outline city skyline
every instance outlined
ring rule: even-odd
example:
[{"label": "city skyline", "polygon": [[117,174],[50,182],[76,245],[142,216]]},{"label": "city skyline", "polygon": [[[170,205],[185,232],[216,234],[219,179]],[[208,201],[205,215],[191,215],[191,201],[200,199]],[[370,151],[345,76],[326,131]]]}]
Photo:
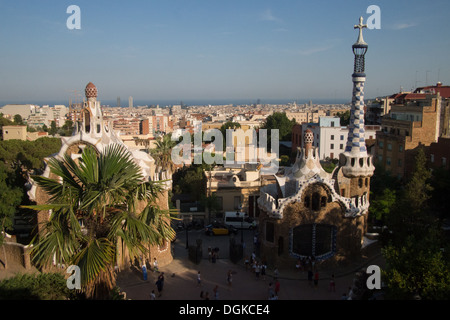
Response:
[{"label": "city skyline", "polygon": [[[353,1],[343,4],[330,1],[307,3],[296,1],[247,1],[241,2],[176,1],[164,2],[115,2],[59,1],[56,5],[49,1],[39,2],[23,1],[20,6],[12,2],[0,4],[0,40],[4,45],[0,61],[0,100],[4,103],[28,103],[76,100],[75,89],[81,93],[87,82],[92,81],[99,87],[99,100],[114,102],[119,96],[125,99],[132,95],[136,104],[141,101],[244,100],[253,103],[259,98],[263,102],[270,100],[327,100],[338,103],[351,100],[351,79],[352,55],[349,47],[358,36],[353,28],[361,15],[365,22],[372,15],[365,11],[371,5],[377,5],[381,10],[381,29],[366,30],[364,36],[369,45],[367,69],[369,73],[366,96],[372,98],[397,92],[402,88],[406,91],[441,81],[444,85],[450,82],[446,52],[450,49],[450,41],[440,36],[450,29],[444,15],[450,7],[448,1],[432,1],[432,5],[417,1]],[[73,3],[81,8],[81,30],[69,30],[65,23],[70,16],[65,10]]]}]

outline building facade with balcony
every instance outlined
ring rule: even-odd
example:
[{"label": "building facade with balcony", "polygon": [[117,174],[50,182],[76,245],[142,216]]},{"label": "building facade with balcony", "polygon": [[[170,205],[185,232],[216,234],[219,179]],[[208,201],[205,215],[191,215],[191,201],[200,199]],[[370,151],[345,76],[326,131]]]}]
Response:
[{"label": "building facade with balcony", "polygon": [[383,117],[381,125],[381,130],[377,132],[376,138],[375,157],[376,163],[384,169],[400,179],[407,178],[414,168],[414,159],[417,147],[428,147],[433,143],[438,141],[440,129],[441,98],[437,95],[418,96],[418,100],[397,100],[397,103],[392,105],[390,114]]}]

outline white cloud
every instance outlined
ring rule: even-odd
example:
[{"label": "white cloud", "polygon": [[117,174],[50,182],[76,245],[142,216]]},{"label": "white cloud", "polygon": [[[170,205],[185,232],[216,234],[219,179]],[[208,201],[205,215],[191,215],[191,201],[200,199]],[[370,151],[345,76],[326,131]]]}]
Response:
[{"label": "white cloud", "polygon": [[266,10],[260,14],[260,20],[265,21],[281,22],[282,20],[277,17],[275,17],[270,9],[268,9]]},{"label": "white cloud", "polygon": [[397,23],[399,24],[395,24],[393,27],[394,30],[400,30],[409,28],[417,26],[417,23]]}]

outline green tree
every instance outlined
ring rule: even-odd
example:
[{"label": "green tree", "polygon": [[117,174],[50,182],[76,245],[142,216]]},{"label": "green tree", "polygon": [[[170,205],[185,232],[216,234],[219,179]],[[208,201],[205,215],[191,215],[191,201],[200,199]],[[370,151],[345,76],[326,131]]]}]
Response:
[{"label": "green tree", "polygon": [[17,114],[14,117],[14,123],[17,125],[23,125],[24,123],[21,115]]},{"label": "green tree", "polygon": [[241,127],[241,125],[240,124],[236,122],[228,121],[221,126],[220,131],[222,133],[223,141],[223,151],[227,150],[226,149],[227,143],[227,136],[226,134],[227,130],[231,129],[232,130],[240,129]]},{"label": "green tree", "polygon": [[[0,232],[4,231],[7,232],[11,230],[13,225],[13,218],[17,210],[17,207],[21,204],[23,195],[23,190],[18,186],[16,186],[15,181],[14,171],[10,169],[2,162],[0,162],[0,228]],[[0,234],[0,247],[2,244],[4,239],[1,233]]]},{"label": "green tree", "polygon": [[66,281],[63,274],[55,273],[43,273],[41,274],[19,274],[13,277],[0,282],[0,300],[65,300],[69,298],[74,299],[74,294],[67,287]]},{"label": "green tree", "polygon": [[[415,169],[396,202],[393,206],[394,201],[388,197],[388,193],[383,195],[389,202],[380,206],[384,209],[388,208],[388,212],[383,212],[386,216],[386,224],[390,231],[387,244],[382,251],[386,260],[387,268],[384,273],[388,286],[388,295],[393,298],[406,299],[412,298],[417,295],[424,299],[442,299],[450,294],[450,270],[449,259],[440,251],[444,243],[440,226],[436,217],[430,209],[429,202],[431,198],[430,172],[426,165],[426,159],[423,149],[418,149],[415,159]],[[380,203],[384,197],[379,197]]]},{"label": "green tree", "polygon": [[150,155],[155,159],[155,164],[157,168],[164,169],[168,170],[171,175],[175,172],[176,168],[175,164],[172,160],[172,149],[176,146],[176,142],[172,141],[171,134],[167,134],[157,140],[156,143],[155,148],[149,150]]},{"label": "green tree", "polygon": [[268,129],[268,141],[270,144],[271,130],[278,129],[279,131],[279,137],[280,141],[291,141],[292,129],[295,124],[295,119],[289,120],[285,113],[276,112],[271,115],[267,117],[262,129]]},{"label": "green tree", "polygon": [[348,126],[350,123],[350,119],[351,115],[349,110],[344,112],[339,112],[335,115],[340,118],[340,122],[341,126]]},{"label": "green tree", "polygon": [[211,193],[213,194],[207,195],[202,194],[201,197],[201,202],[205,207],[208,211],[208,215],[210,221],[211,219],[211,214],[213,213],[217,213],[221,208],[220,209],[220,204],[217,196],[215,193]]},{"label": "green tree", "polygon": [[14,123],[8,119],[4,118],[2,113],[0,113],[0,139],[1,141],[3,137],[2,136],[3,132],[2,130],[3,126],[15,125],[14,124]]},{"label": "green tree", "polygon": [[[155,206],[155,201],[161,190],[160,184],[151,181],[144,182],[139,168],[125,148],[117,145],[106,148],[103,153],[99,154],[91,148],[85,149],[78,163],[66,155],[62,161],[54,158],[49,161],[50,171],[63,180],[51,179],[40,176],[32,176],[37,184],[51,196],[48,204],[27,207],[38,211],[53,210],[43,232],[35,240],[35,245],[32,250],[33,260],[40,266],[52,265],[53,259],[59,264],[80,266],[81,272],[82,289],[88,298],[103,299],[108,297],[115,284],[114,267],[117,261],[116,248],[120,239],[129,252],[131,259],[136,259],[147,253],[150,245],[161,245],[167,240],[172,240],[175,234],[170,225],[170,213]],[[141,213],[136,210],[141,203],[147,204]]]},{"label": "green tree", "polygon": [[179,194],[190,194],[192,201],[200,201],[202,196],[202,195],[206,194],[206,178],[204,174],[204,171],[206,167],[205,165],[197,165],[195,164],[177,171],[173,178],[173,189],[174,193]]},{"label": "green tree", "polygon": [[62,126],[60,130],[60,134],[63,136],[71,136],[73,131],[73,121],[69,120],[66,120],[64,125]]},{"label": "green tree", "polygon": [[450,189],[450,170],[443,168],[438,168],[433,170],[431,185],[433,189],[432,194],[432,199],[431,203],[432,209],[438,212],[440,219],[450,219],[450,203],[448,200],[448,193]]},{"label": "green tree", "polygon": [[49,134],[53,136],[56,135],[56,134],[58,130],[57,125],[56,127],[56,123],[57,122],[53,121],[51,123],[50,131],[49,129]]},{"label": "green tree", "polygon": [[383,221],[386,216],[390,215],[396,205],[397,197],[396,191],[387,188],[383,190],[382,194],[377,196],[376,198],[371,200],[370,209],[370,213],[373,218],[379,221]]},{"label": "green tree", "polygon": [[423,149],[418,149],[415,159],[415,168],[409,180],[401,192],[400,196],[395,205],[385,217],[387,226],[391,230],[392,234],[391,239],[395,244],[399,245],[410,235],[416,236],[425,235],[431,230],[437,228],[437,222],[436,218],[431,212],[428,202],[431,197],[431,193],[432,189],[430,184],[431,172],[427,167],[425,154]]},{"label": "green tree", "polygon": [[431,193],[433,189],[430,183],[430,180],[432,175],[431,171],[427,166],[427,161],[424,149],[420,147],[417,151],[415,158],[415,164],[413,173],[410,179],[405,188],[405,201],[409,203],[412,210],[421,211],[427,209],[428,205],[428,201],[431,197]]},{"label": "green tree", "polygon": [[387,296],[388,299],[414,299],[417,295],[422,299],[431,300],[447,300],[450,295],[450,266],[448,260],[445,259],[434,237],[422,236],[418,238],[412,235],[407,237],[401,246],[388,245],[381,250],[387,262],[387,268],[382,272],[388,287]]}]

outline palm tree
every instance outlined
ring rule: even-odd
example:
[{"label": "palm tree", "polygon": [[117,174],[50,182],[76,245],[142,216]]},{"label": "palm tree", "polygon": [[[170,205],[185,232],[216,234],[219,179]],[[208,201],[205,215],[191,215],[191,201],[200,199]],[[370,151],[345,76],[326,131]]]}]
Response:
[{"label": "palm tree", "polygon": [[176,165],[172,160],[172,149],[176,146],[176,142],[172,141],[171,134],[167,134],[157,140],[156,143],[155,148],[149,150],[150,155],[155,159],[155,165],[158,167],[156,168],[165,169],[168,171],[170,176],[174,173],[176,169]]},{"label": "palm tree", "polygon": [[221,210],[221,206],[219,202],[219,198],[217,197],[216,193],[211,193],[213,194],[207,195],[202,194],[201,199],[201,203],[207,208],[208,212],[208,219],[210,223],[211,221],[211,215],[212,213],[216,213]]},{"label": "palm tree", "polygon": [[[86,148],[78,162],[66,155],[63,160],[51,159],[49,163],[51,173],[61,178],[56,179],[34,176],[34,181],[51,197],[48,204],[27,207],[36,210],[51,210],[51,215],[42,232],[33,242],[37,242],[32,251],[34,261],[40,266],[50,266],[53,261],[66,266],[75,265],[80,267],[82,290],[89,299],[106,299],[114,287],[116,280],[114,270],[117,260],[117,247],[120,242],[128,249],[131,259],[138,258],[147,253],[149,245],[162,245],[164,241],[173,239],[175,232],[170,226],[170,212],[159,209],[154,203],[162,188],[157,182],[145,182],[140,170],[125,147],[114,145],[106,148],[104,153],[97,154],[93,148]],[[137,208],[145,204],[143,211],[138,213]]]}]

